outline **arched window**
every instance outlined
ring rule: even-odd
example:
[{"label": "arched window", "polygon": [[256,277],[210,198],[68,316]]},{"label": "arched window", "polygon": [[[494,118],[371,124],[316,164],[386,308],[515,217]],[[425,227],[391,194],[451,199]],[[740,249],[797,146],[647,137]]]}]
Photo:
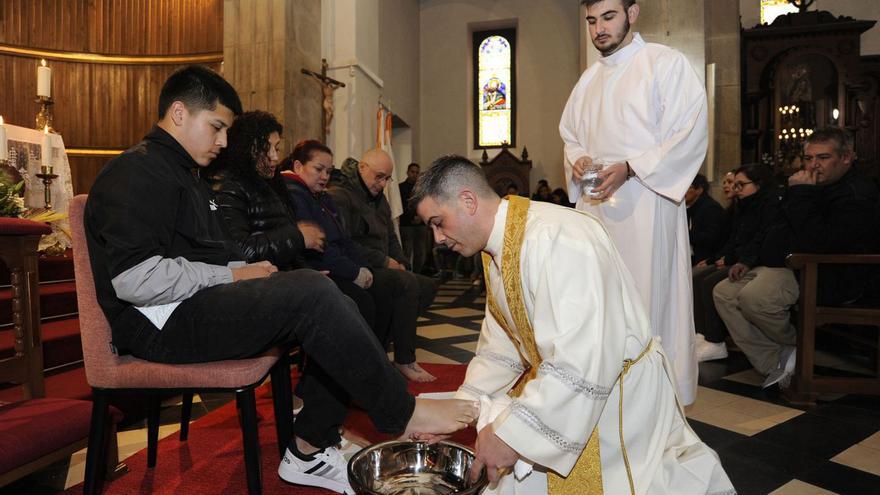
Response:
[{"label": "arched window", "polygon": [[474,114],[474,148],[485,148],[500,147],[504,143],[515,146],[516,101],[515,96],[515,29],[473,32]]},{"label": "arched window", "polygon": [[771,24],[775,18],[781,15],[794,12],[798,12],[798,8],[790,3],[786,0],[761,0],[761,24]]}]

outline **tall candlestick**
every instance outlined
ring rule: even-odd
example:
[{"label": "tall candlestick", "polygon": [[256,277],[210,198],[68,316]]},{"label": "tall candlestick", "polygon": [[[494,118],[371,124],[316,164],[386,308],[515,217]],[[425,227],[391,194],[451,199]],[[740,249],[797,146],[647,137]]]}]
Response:
[{"label": "tall candlestick", "polygon": [[0,116],[0,162],[8,160],[8,148],[6,130],[4,125],[2,116]]},{"label": "tall candlestick", "polygon": [[37,67],[37,95],[46,97],[47,98],[51,97],[51,68],[48,67],[45,59],[41,59],[41,65]]},{"label": "tall candlestick", "polygon": [[42,163],[41,173],[52,174],[51,149],[51,136],[49,135],[48,126],[45,127],[41,145],[41,165]]}]

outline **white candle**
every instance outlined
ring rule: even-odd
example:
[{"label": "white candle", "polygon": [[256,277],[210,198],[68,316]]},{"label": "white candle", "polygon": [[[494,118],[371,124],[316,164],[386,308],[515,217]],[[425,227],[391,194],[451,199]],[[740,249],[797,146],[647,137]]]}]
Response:
[{"label": "white candle", "polygon": [[37,67],[37,96],[51,97],[51,69],[46,64],[46,59],[41,59],[41,65]]},{"label": "white candle", "polygon": [[4,161],[8,160],[8,147],[6,131],[2,116],[0,116],[0,161]]},{"label": "white candle", "polygon": [[51,160],[51,136],[49,135],[48,126],[44,127],[44,134],[42,138],[41,149],[41,172],[50,174],[52,173]]}]

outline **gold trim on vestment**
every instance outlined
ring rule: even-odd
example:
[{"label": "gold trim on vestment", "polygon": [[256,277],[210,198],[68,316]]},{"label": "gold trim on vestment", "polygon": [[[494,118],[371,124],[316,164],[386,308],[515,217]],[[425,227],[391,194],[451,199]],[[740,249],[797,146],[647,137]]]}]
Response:
[{"label": "gold trim on vestment", "polygon": [[[518,397],[528,382],[534,378],[541,361],[530,322],[524,305],[521,283],[520,261],[530,200],[517,196],[508,196],[509,204],[505,225],[503,247],[501,253],[501,270],[505,296],[513,321],[513,326],[505,318],[493,295],[489,278],[492,258],[484,252],[482,257],[487,290],[487,300],[490,312],[518,348],[526,370],[509,393],[512,397]],[[563,477],[551,471],[547,473],[548,481],[548,493],[552,495],[603,495],[603,490],[598,428],[594,428],[585,448],[568,476]],[[524,349],[526,356],[521,355]]]}]

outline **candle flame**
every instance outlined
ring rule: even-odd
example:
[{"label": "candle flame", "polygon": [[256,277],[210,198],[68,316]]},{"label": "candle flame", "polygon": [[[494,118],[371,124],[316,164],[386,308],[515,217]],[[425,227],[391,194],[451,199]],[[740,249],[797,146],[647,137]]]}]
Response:
[{"label": "candle flame", "polygon": [[45,125],[44,128],[44,134],[48,135],[49,131],[48,125]]},{"label": "candle flame", "polygon": [[47,63],[45,59],[41,59],[41,65],[44,67],[48,66],[47,65]]}]

